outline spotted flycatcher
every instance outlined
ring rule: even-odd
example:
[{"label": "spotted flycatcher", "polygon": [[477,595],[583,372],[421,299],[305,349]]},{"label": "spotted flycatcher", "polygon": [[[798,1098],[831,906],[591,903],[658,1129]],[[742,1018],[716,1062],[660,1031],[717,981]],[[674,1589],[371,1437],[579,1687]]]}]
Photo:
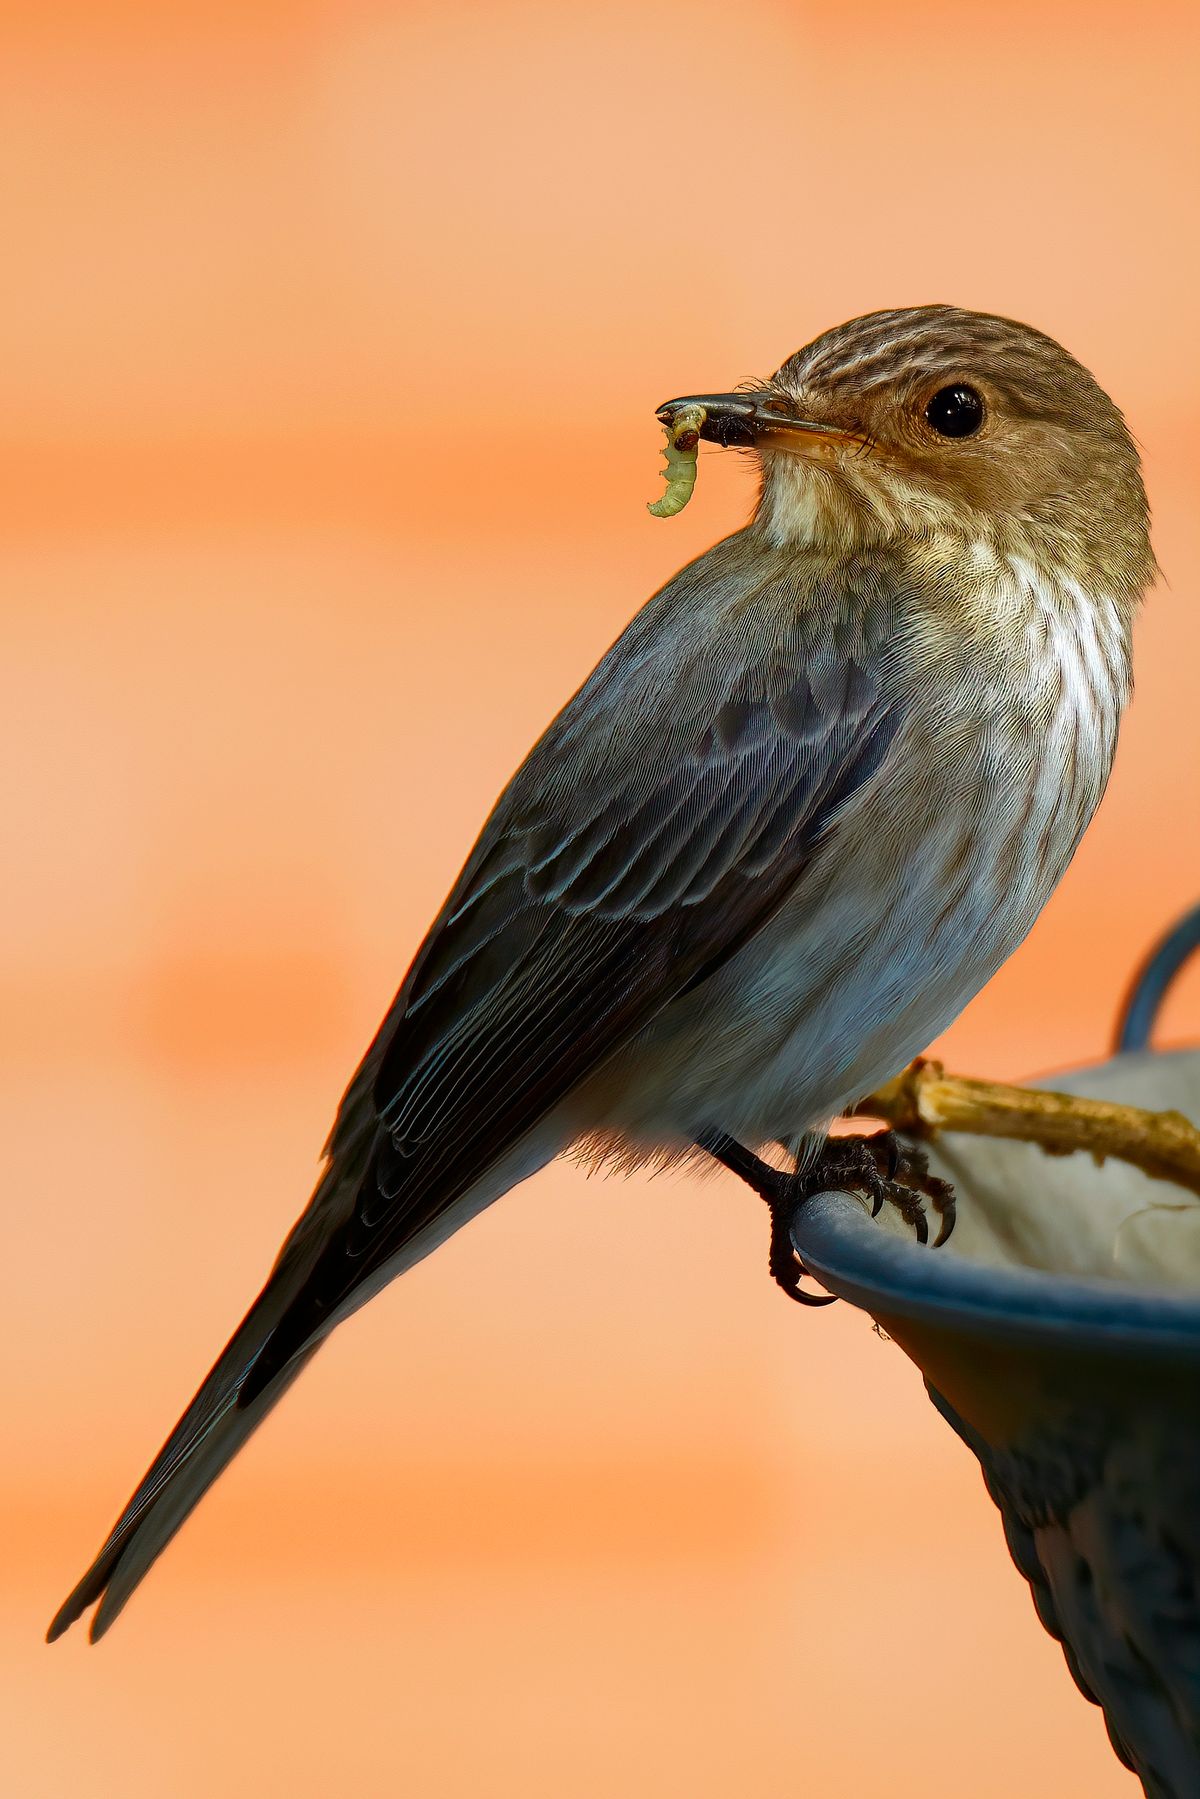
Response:
[{"label": "spotted flycatcher", "polygon": [[1129,682],[1131,621],[1154,570],[1138,456],[1118,411],[1081,364],[1039,331],[996,317],[935,305],[873,314],[825,333],[755,388],[670,403],[704,408],[703,437],[755,451],[763,480],[753,521],[681,570],[644,607],[547,730],[501,796],[341,1103],[317,1188],[254,1303],[51,1628],[53,1638],[97,1600],[92,1636],[102,1633],[208,1487],[338,1322],[510,1188],[566,1150],[619,1165],[714,1154],[731,1163],[776,1140],[801,1145],[928,1045],[1022,940],[1070,861],[1108,779]]}]

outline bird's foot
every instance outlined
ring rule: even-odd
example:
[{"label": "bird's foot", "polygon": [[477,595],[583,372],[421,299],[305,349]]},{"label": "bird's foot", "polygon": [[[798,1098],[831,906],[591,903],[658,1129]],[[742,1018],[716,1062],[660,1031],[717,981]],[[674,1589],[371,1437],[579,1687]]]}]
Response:
[{"label": "bird's foot", "polygon": [[884,1202],[893,1203],[914,1229],[920,1243],[928,1242],[928,1225],[922,1200],[926,1200],[940,1221],[933,1247],[941,1247],[952,1233],[956,1220],[956,1198],[952,1184],[930,1173],[927,1154],[916,1145],[890,1130],[866,1137],[827,1140],[829,1147],[841,1141],[862,1143],[871,1150],[877,1173],[881,1176],[878,1186],[866,1189],[873,1200],[872,1215],[877,1216]]},{"label": "bird's foot", "polygon": [[817,1192],[840,1189],[861,1192],[872,1201],[872,1216],[877,1216],[885,1203],[895,1205],[923,1245],[929,1238],[925,1200],[941,1221],[934,1247],[944,1244],[955,1223],[955,1195],[950,1184],[930,1174],[926,1154],[889,1131],[869,1136],[828,1137],[817,1159],[800,1171],[780,1171],[723,1133],[709,1133],[697,1139],[700,1146],[753,1188],[768,1205],[771,1222],[769,1265],[772,1276],[791,1298],[808,1305],[830,1304],[833,1296],[814,1296],[799,1286],[807,1270],[792,1245],[791,1226],[797,1208]]}]

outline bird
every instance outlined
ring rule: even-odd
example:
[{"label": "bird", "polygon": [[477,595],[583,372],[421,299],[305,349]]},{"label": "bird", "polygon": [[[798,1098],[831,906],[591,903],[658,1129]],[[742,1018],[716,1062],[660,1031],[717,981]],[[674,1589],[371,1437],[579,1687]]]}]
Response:
[{"label": "bird", "polygon": [[[1001,317],[940,303],[872,312],[822,333],[765,379],[666,403],[660,421],[700,406],[704,441],[751,454],[759,489],[750,521],[687,564],[649,599],[542,735],[498,799],[339,1106],[316,1187],[255,1300],[47,1633],[51,1641],[93,1605],[90,1636],[99,1639],[205,1492],[337,1325],[485,1208],[561,1154],[600,1168],[727,1163],[760,1187],[772,1208],[771,1270],[785,1287],[799,1288],[783,1203],[839,1164],[827,1127],[930,1044],[1022,941],[1065,871],[1105,789],[1131,684],[1133,621],[1156,573],[1138,452],[1118,408],[1080,362],[1038,329]],[[779,1175],[764,1158],[782,1144],[793,1152],[793,1175]]]}]

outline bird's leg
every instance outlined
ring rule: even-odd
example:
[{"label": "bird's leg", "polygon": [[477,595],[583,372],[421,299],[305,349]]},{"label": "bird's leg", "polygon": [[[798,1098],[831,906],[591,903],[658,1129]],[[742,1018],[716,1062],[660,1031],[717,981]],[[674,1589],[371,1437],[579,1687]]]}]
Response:
[{"label": "bird's leg", "polygon": [[950,1184],[930,1174],[925,1153],[888,1131],[869,1136],[828,1137],[818,1158],[802,1170],[780,1171],[723,1132],[707,1132],[697,1137],[697,1144],[745,1182],[767,1202],[771,1219],[770,1270],[774,1279],[793,1298],[808,1305],[830,1304],[830,1297],[811,1295],[798,1286],[805,1269],[791,1243],[791,1223],[798,1206],[818,1191],[844,1189],[863,1192],[872,1202],[872,1216],[877,1215],[885,1202],[895,1205],[922,1244],[929,1242],[924,1198],[942,1221],[933,1247],[939,1247],[948,1238],[955,1222],[955,1197]]},{"label": "bird's leg", "polygon": [[706,1132],[696,1138],[697,1145],[750,1186],[767,1203],[771,1224],[769,1267],[771,1275],[790,1297],[807,1306],[823,1306],[834,1302],[835,1295],[814,1295],[801,1288],[798,1282],[807,1271],[795,1252],[791,1239],[791,1223],[797,1206],[806,1195],[798,1190],[798,1177],[795,1172],[776,1169],[724,1132]]}]

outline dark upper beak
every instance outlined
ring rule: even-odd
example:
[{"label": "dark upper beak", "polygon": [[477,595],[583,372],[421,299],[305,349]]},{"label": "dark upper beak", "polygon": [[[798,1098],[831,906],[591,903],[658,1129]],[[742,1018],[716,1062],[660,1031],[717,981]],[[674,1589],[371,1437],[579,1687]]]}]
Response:
[{"label": "dark upper beak", "polygon": [[699,431],[699,437],[725,447],[754,447],[772,438],[784,442],[789,438],[860,444],[865,440],[858,434],[838,427],[799,418],[791,401],[785,396],[770,390],[691,395],[674,399],[659,406],[656,417],[668,428],[681,408],[698,406],[704,408],[707,416]]}]

